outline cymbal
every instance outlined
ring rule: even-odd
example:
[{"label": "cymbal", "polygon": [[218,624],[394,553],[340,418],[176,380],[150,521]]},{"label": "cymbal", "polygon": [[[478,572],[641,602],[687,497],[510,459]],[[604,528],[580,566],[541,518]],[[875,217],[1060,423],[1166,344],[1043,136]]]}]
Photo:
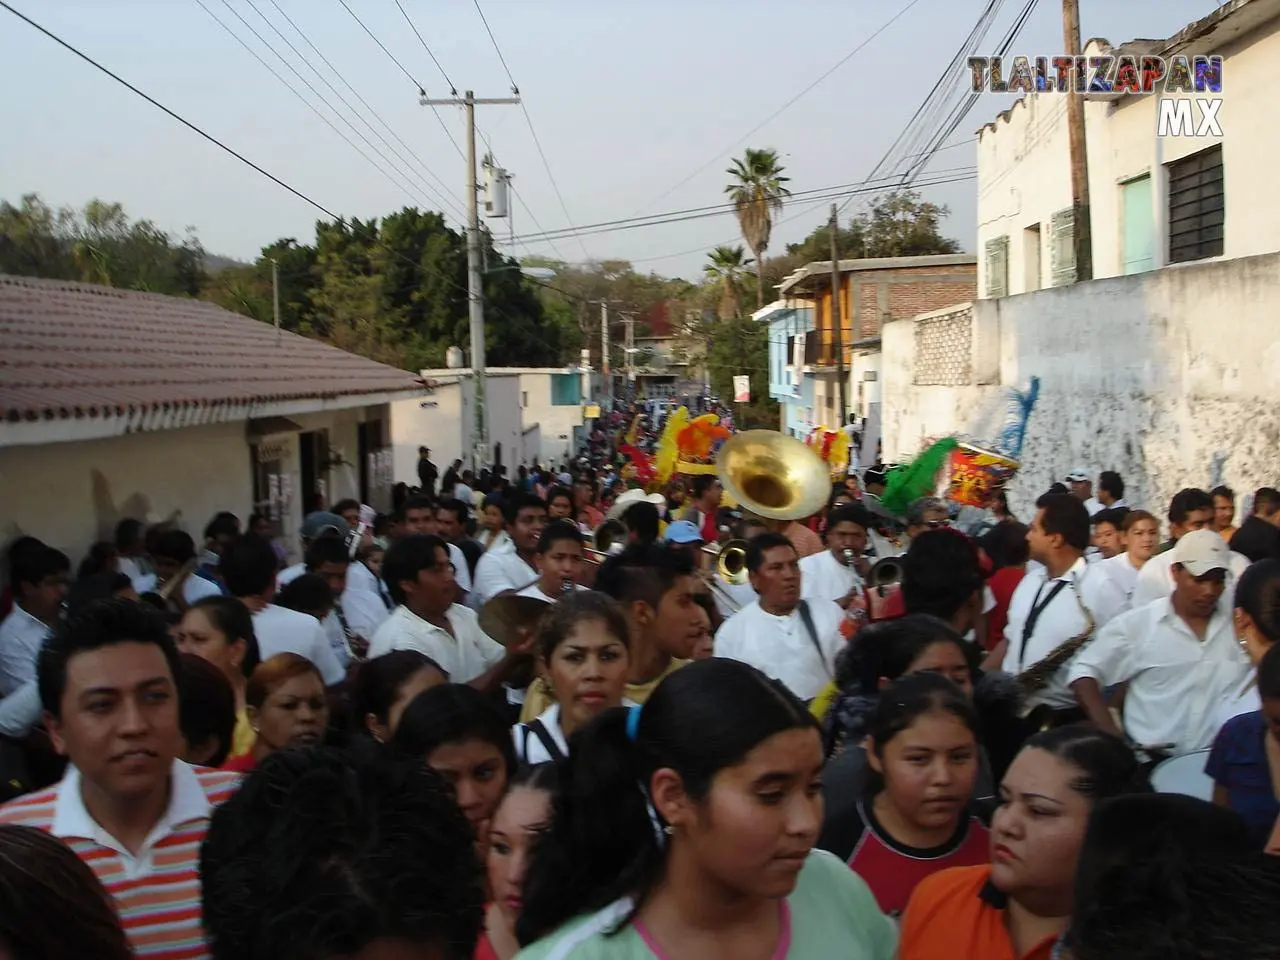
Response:
[{"label": "cymbal", "polygon": [[551,604],[535,597],[519,596],[515,594],[504,594],[493,598],[483,605],[478,614],[480,627],[488,636],[504,646],[509,646],[519,641],[520,628],[531,629]]}]

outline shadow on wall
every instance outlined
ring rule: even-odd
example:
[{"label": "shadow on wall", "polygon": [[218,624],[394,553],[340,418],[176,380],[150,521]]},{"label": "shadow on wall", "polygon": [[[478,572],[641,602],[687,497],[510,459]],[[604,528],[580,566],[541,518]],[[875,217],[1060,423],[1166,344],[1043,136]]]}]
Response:
[{"label": "shadow on wall", "polygon": [[91,473],[91,484],[94,518],[95,540],[114,540],[116,526],[120,520],[128,517],[141,520],[148,525],[158,522],[159,518],[152,515],[152,503],[146,494],[139,492],[131,493],[117,505],[111,490],[110,482],[101,471],[94,469]]}]

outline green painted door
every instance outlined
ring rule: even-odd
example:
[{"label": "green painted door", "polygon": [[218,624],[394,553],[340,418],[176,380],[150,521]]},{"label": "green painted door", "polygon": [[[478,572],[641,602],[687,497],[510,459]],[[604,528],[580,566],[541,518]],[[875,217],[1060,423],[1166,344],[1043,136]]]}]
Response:
[{"label": "green painted door", "polygon": [[1154,269],[1155,229],[1151,180],[1148,175],[1122,185],[1123,199],[1123,249],[1124,275],[1134,274]]}]

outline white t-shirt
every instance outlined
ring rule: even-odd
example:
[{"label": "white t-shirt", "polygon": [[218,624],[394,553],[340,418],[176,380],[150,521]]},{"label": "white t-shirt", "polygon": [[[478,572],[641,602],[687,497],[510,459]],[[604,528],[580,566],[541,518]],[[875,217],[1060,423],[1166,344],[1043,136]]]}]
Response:
[{"label": "white t-shirt", "polygon": [[421,618],[404,606],[397,607],[371,638],[369,653],[370,659],[398,650],[416,650],[431,658],[446,672],[453,683],[467,683],[483,674],[506,656],[505,648],[484,633],[479,624],[476,612],[455,602],[445,613],[453,634]]},{"label": "white t-shirt", "polygon": [[1113,557],[1100,561],[1099,572],[1105,575],[1101,588],[1110,596],[1112,603],[1118,604],[1121,612],[1131,609],[1132,598],[1141,568],[1135,567],[1125,551]]},{"label": "white t-shirt", "polygon": [[324,628],[316,618],[306,614],[269,604],[252,617],[261,660],[266,660],[279,653],[293,653],[309,660],[318,668],[327,686],[334,686],[345,680],[345,671],[335,655]]},{"label": "white t-shirt", "polygon": [[[193,573],[188,575],[182,585],[183,600],[189,606],[209,596],[221,596],[222,592],[217,585],[201,576]],[[156,574],[152,573],[143,576],[132,582],[134,590],[140,595],[147,593],[154,592],[158,589],[158,578]]]},{"label": "white t-shirt", "polygon": [[801,700],[813,699],[833,677],[836,657],[847,643],[840,630],[845,614],[834,602],[819,599],[806,601],[817,637],[810,636],[798,608],[783,617],[765,612],[758,599],[724,622],[715,636],[715,656],[741,661],[756,667],[768,676],[780,680]]},{"label": "white t-shirt", "polygon": [[853,566],[846,566],[837,559],[828,548],[818,553],[802,558],[799,563],[802,576],[801,584],[802,598],[807,599],[818,599],[838,601],[848,595],[855,585],[861,586],[861,580]]},{"label": "white t-shirt", "polygon": [[529,564],[524,561],[516,551],[512,550],[487,551],[481,558],[477,566],[474,584],[474,591],[478,604],[482,604],[498,594],[508,590],[522,589],[539,578],[539,573]]},{"label": "white t-shirt", "polygon": [[279,572],[277,576],[277,588],[281,589],[307,572],[305,562],[300,562],[290,566]]},{"label": "white t-shirt", "polygon": [[[540,584],[536,582],[517,592],[516,596],[531,597],[542,600],[548,603],[556,603],[562,596],[551,596],[542,591]],[[574,584],[574,590],[580,591],[586,588],[579,584]]]},{"label": "white t-shirt", "polygon": [[721,616],[727,619],[757,599],[756,591],[751,585],[749,581],[739,584],[729,584],[717,575],[715,587],[711,589],[711,595]]}]

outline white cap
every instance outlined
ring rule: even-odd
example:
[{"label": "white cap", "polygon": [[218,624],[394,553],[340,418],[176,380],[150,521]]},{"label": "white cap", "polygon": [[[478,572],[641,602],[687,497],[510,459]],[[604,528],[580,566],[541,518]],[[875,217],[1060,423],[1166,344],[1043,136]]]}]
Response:
[{"label": "white cap", "polygon": [[1077,467],[1066,475],[1065,481],[1069,483],[1076,482],[1088,482],[1091,478],[1089,472],[1082,467]]},{"label": "white cap", "polygon": [[1213,531],[1202,529],[1185,534],[1176,544],[1173,549],[1173,562],[1180,565],[1194,577],[1200,577],[1215,569],[1230,570],[1230,554],[1227,545],[1220,535]]}]

